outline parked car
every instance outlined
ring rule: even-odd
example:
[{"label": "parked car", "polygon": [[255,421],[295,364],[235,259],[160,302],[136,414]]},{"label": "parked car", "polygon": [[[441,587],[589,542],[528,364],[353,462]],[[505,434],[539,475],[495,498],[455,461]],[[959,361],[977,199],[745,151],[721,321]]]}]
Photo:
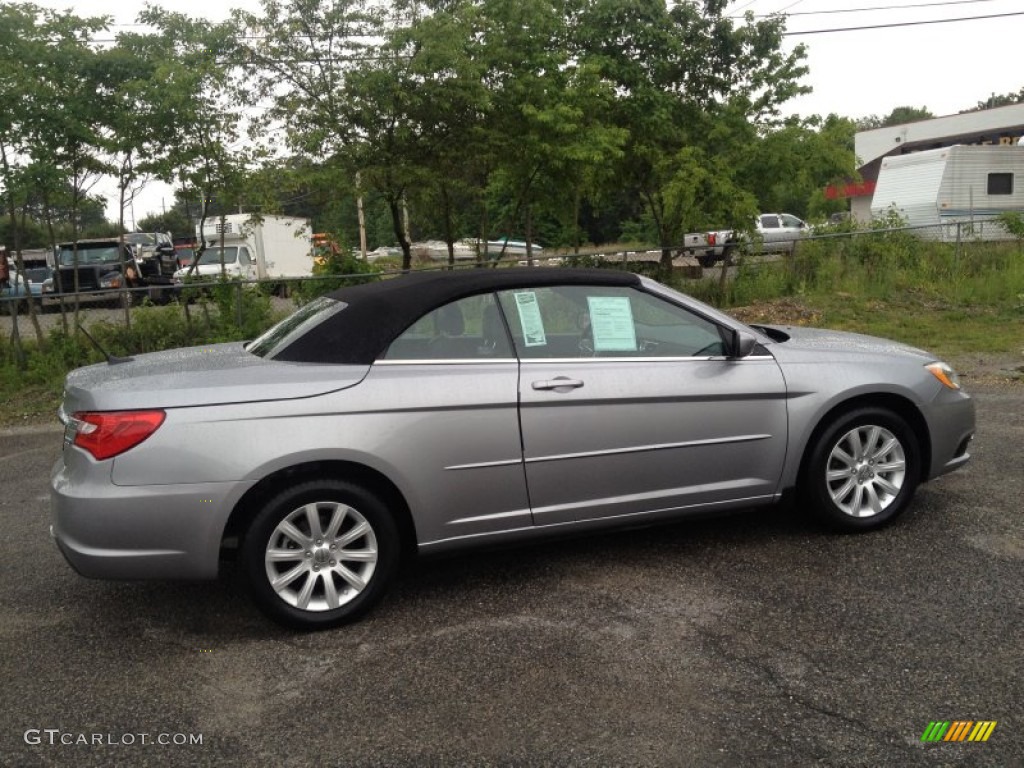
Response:
[{"label": "parked car", "polygon": [[810,230],[809,225],[797,217],[787,213],[761,213],[753,223],[753,239],[747,232],[734,230],[722,230],[704,233],[692,233],[684,235],[684,251],[695,256],[702,267],[709,267],[731,255],[738,247],[758,253],[792,253],[798,240],[807,235]]},{"label": "parked car", "polygon": [[63,454],[52,475],[52,534],[68,562],[83,575],[101,578],[213,578],[225,549],[235,546],[258,605],[273,619],[298,628],[325,628],[357,618],[381,598],[401,561],[414,555],[633,525],[771,504],[794,489],[806,508],[839,530],[858,532],[883,527],[908,507],[918,484],[965,465],[974,431],[974,407],[949,366],[923,351],[881,339],[832,331],[745,325],[700,302],[638,275],[608,270],[510,268],[415,274],[338,290],[308,304],[255,340],[140,355],[131,361],[85,367],[68,375],[61,415],[66,425]]},{"label": "parked car", "polygon": [[[164,301],[170,298],[176,290],[171,277],[165,275],[160,264],[155,258],[139,259],[136,249],[127,236],[123,247],[118,238],[100,238],[61,243],[55,249],[56,268],[53,282],[57,294],[72,294],[77,293],[81,296],[109,299],[113,293],[121,290],[126,285],[132,289],[149,288],[143,292],[155,301]],[[132,296],[139,299],[139,291]]]},{"label": "parked car", "polygon": [[[8,270],[8,279],[0,284],[0,299],[11,299],[17,297],[30,297],[38,307],[42,307],[43,282],[46,278],[45,269],[41,270],[37,268],[25,269],[24,276],[13,264]],[[4,302],[5,309],[9,310],[11,302]]]},{"label": "parked car", "polygon": [[143,271],[147,274],[157,274],[172,277],[179,267],[173,242],[170,233],[148,233],[136,232],[125,234],[125,240],[133,246],[136,257],[142,265]]}]

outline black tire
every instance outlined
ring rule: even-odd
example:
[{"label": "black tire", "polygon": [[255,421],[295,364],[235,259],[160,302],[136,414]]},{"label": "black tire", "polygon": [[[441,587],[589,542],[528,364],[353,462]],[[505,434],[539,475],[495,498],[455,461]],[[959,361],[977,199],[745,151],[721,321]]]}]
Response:
[{"label": "black tire", "polygon": [[701,255],[697,256],[697,260],[702,268],[708,268],[713,267],[717,260],[717,256],[706,254]]},{"label": "black tire", "polygon": [[[305,630],[327,629],[353,621],[364,614],[382,598],[395,574],[400,561],[400,539],[395,521],[384,504],[374,495],[360,486],[339,480],[325,479],[305,482],[285,490],[267,502],[249,526],[241,550],[244,571],[256,604],[268,617],[285,626]],[[339,512],[342,517],[336,536],[329,537],[332,520]],[[275,588],[271,580],[293,572],[293,578]],[[313,531],[309,516],[311,508],[320,527],[319,536]],[[288,535],[279,528],[286,520],[296,529]],[[359,589],[349,580],[353,575],[364,585]],[[343,552],[359,555],[359,559],[345,557]],[[365,525],[365,533],[357,534],[356,528]],[[267,557],[272,550],[279,559],[273,560]],[[368,557],[373,551],[377,555],[374,561]]]},{"label": "black tire", "polygon": [[831,528],[847,532],[861,532],[877,529],[892,521],[905,510],[911,501],[921,476],[921,455],[917,437],[903,418],[889,409],[877,407],[863,407],[838,416],[822,431],[809,447],[798,490],[802,504]]}]

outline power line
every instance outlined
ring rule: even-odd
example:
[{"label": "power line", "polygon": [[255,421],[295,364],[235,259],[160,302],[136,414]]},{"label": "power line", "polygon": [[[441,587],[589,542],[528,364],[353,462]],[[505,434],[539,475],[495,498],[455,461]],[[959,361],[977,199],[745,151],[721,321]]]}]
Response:
[{"label": "power line", "polygon": [[[834,9],[813,11],[800,11],[784,14],[789,17],[800,16],[825,15],[879,11],[898,11],[923,8],[993,2],[993,0],[940,0],[942,1],[920,3],[905,5],[891,5],[855,8]],[[780,13],[786,9],[781,9],[771,14],[757,14],[754,18],[766,18]],[[729,18],[738,19],[744,18],[735,14],[735,10]]]},{"label": "power line", "polygon": [[1024,11],[956,18],[927,20],[907,22],[900,22],[838,28],[783,32],[781,36],[799,36],[840,32],[862,31],[947,23],[952,23],[1009,17],[1024,16]]}]

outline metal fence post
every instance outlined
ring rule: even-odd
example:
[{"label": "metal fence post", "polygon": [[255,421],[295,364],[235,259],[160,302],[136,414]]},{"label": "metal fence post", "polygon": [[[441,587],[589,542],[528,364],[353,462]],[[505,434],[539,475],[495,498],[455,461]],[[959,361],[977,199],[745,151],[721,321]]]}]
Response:
[{"label": "metal fence post", "polygon": [[236,300],[237,324],[240,331],[243,327],[242,292],[242,282],[238,281],[236,284]]}]

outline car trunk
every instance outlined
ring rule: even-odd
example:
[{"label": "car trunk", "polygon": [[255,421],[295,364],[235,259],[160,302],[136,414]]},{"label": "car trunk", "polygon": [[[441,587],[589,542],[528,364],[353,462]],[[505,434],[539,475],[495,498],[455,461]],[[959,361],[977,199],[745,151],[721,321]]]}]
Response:
[{"label": "car trunk", "polygon": [[[173,350],[140,355],[125,362],[102,363],[73,371],[66,379],[63,411],[68,414],[78,411],[102,411],[218,405],[234,403],[306,398],[353,386],[364,378],[369,369],[369,365],[324,365],[283,362],[261,358],[246,351],[243,342],[222,344]],[[202,378],[203,386],[194,385],[198,378]]]}]

